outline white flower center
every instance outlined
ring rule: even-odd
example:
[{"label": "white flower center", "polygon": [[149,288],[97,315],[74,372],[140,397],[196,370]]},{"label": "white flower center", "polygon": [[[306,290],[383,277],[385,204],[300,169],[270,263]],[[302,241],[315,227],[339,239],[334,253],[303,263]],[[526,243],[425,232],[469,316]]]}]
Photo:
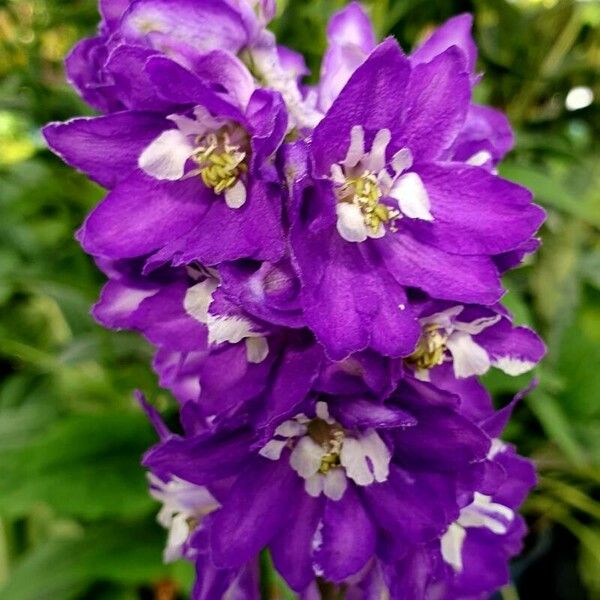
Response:
[{"label": "white flower center", "polygon": [[409,150],[405,148],[397,152],[388,164],[386,160],[386,151],[392,137],[388,129],[379,130],[372,143],[370,152],[365,152],[365,133],[362,126],[354,126],[351,132],[351,140],[346,157],[342,163],[334,164],[331,169],[331,178],[335,185],[335,191],[338,202],[336,209],[338,233],[348,242],[362,242],[369,238],[381,238],[389,231],[397,231],[397,222],[402,216],[429,221],[433,220],[428,194],[420,177],[415,172],[403,173],[412,167],[412,156]]},{"label": "white flower center", "polygon": [[242,175],[248,171],[246,162],[247,152],[242,150],[242,144],[232,144],[229,131],[225,128],[217,132],[209,134],[203,137],[199,136],[196,140],[197,146],[192,158],[198,165],[200,175],[206,186],[212,188],[216,194],[220,194],[234,187]]},{"label": "white flower center", "polygon": [[500,315],[480,318],[470,322],[457,321],[456,317],[464,310],[464,306],[455,306],[444,311],[419,319],[423,329],[421,337],[414,352],[405,360],[408,364],[413,366],[419,379],[428,380],[428,370],[443,363],[451,354],[455,375],[459,378],[464,378],[476,375],[482,375],[489,370],[491,363],[490,357],[485,349],[473,340],[473,336],[480,333],[500,320]]},{"label": "white flower center", "polygon": [[[157,179],[174,181],[199,175],[206,186],[219,195],[223,194],[228,206],[235,209],[241,207],[246,202],[246,188],[244,180],[248,167],[249,142],[247,132],[237,125],[214,118],[203,107],[196,107],[193,118],[175,114],[168,118],[178,126],[162,133],[143,151],[138,160],[138,166],[149,175]],[[197,164],[197,168],[185,173],[186,164],[190,158]]]},{"label": "white flower center", "polygon": [[373,483],[386,481],[389,473],[390,452],[384,442],[373,429],[358,434],[347,431],[329,415],[326,403],[320,401],[317,405],[317,416],[311,420],[303,414],[283,423],[276,429],[274,438],[261,449],[260,454],[271,460],[279,460],[285,447],[291,448],[290,465],[305,481],[305,490],[310,495],[316,497],[322,493],[334,500],[340,500],[346,490],[348,477],[358,485],[365,486]]}]

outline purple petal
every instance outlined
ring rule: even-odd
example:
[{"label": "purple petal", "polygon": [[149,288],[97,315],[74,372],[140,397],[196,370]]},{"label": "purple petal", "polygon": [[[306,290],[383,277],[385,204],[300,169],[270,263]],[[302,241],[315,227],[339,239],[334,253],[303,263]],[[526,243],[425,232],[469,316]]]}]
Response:
[{"label": "purple petal", "polygon": [[172,437],[155,446],[144,455],[143,464],[156,473],[165,473],[179,477],[191,483],[202,485],[237,474],[245,468],[251,455],[249,451],[252,434],[248,432],[222,432],[201,436],[196,439],[185,439]]},{"label": "purple petal", "polygon": [[340,582],[360,571],[371,558],[375,551],[376,533],[375,528],[356,491],[354,486],[349,486],[340,501],[326,500],[323,518],[323,526],[320,532],[321,536],[321,543],[314,555],[315,562],[323,572],[326,579],[335,582]]},{"label": "purple petal", "polygon": [[102,37],[83,39],[72,49],[66,58],[65,63],[68,80],[72,85],[91,106],[103,112],[112,112],[121,110],[125,108],[121,100],[114,82],[107,78],[103,68],[107,58],[107,51],[106,40]]},{"label": "purple petal", "polygon": [[377,47],[360,67],[354,73],[324,118],[315,129],[313,136],[313,147],[316,171],[320,175],[328,175],[332,164],[344,161],[350,143],[352,126],[361,125],[373,136],[381,129],[388,128],[394,134],[401,125],[404,102],[410,69],[408,61],[397,44],[393,39],[388,39]]},{"label": "purple petal", "polygon": [[466,162],[480,152],[488,152],[492,159],[492,164],[497,164],[512,148],[514,144],[514,136],[509,122],[506,116],[501,112],[489,107],[471,104],[463,129],[453,145],[451,152],[454,161]]},{"label": "purple petal", "polygon": [[495,257],[494,260],[500,272],[503,273],[520,265],[526,255],[536,252],[539,249],[541,242],[539,238],[532,238],[520,246],[517,250],[501,254]]},{"label": "purple petal", "polygon": [[458,47],[461,51],[466,62],[465,67],[467,72],[474,74],[475,66],[477,58],[477,47],[473,39],[471,32],[473,21],[472,15],[468,14],[462,14],[451,18],[435,30],[432,35],[413,52],[410,57],[411,63],[415,65],[429,62],[452,46]]},{"label": "purple petal", "polygon": [[494,175],[481,168],[457,165],[427,164],[414,167],[423,181],[431,202],[431,209],[434,219],[431,223],[407,219],[405,227],[420,241],[454,254],[497,254],[516,249],[533,235],[544,219],[544,211],[531,203],[531,193],[524,188]]},{"label": "purple petal", "polygon": [[139,390],[135,390],[134,393],[135,398],[146,414],[148,418],[161,440],[167,440],[172,434],[164,422],[160,414],[156,408],[148,403],[143,393]]},{"label": "purple petal", "polygon": [[490,258],[483,256],[460,256],[447,253],[422,243],[411,236],[401,232],[371,242],[377,245],[388,270],[398,282],[403,285],[421,289],[434,298],[491,305],[498,301],[503,292],[498,272]]},{"label": "purple petal", "polygon": [[418,422],[417,426],[395,432],[394,436],[398,456],[402,457],[402,462],[410,467],[436,471],[459,470],[476,461],[481,461],[485,458],[490,447],[490,438],[478,427],[470,421],[453,410],[446,408],[423,407],[420,411],[414,404],[411,409]]},{"label": "purple petal", "polygon": [[314,578],[313,561],[313,547],[315,534],[322,516],[324,497],[314,498],[305,493],[299,495],[297,511],[294,519],[290,521],[283,531],[278,534],[271,542],[270,549],[275,567],[285,579],[288,585],[297,592],[304,591]]},{"label": "purple petal", "polygon": [[376,43],[374,31],[368,16],[358,2],[351,2],[348,6],[334,14],[330,20],[327,29],[328,46],[322,61],[321,74],[321,80],[319,86],[319,107],[324,113],[329,109],[356,69],[360,66],[375,47]]},{"label": "purple petal", "polygon": [[218,567],[239,567],[259,552],[281,529],[288,521],[293,523],[297,508],[296,498],[303,493],[302,481],[285,460],[273,461],[261,458],[249,465],[238,478],[222,507],[215,515],[210,531],[213,562]]},{"label": "purple petal", "polygon": [[145,64],[150,57],[157,53],[149,48],[120,44],[110,54],[104,68],[114,82],[119,92],[119,98],[128,108],[138,110],[147,110],[165,112],[172,112],[173,103],[164,100],[157,96],[155,88],[153,84],[145,71]]},{"label": "purple petal", "polygon": [[206,349],[208,332],[206,326],[187,314],[184,308],[185,297],[189,287],[187,281],[163,286],[158,293],[144,300],[135,314],[134,321],[137,326],[152,343],[160,346],[164,346],[183,352],[197,351]]},{"label": "purple petal", "polygon": [[244,262],[227,263],[219,268],[223,291],[248,313],[262,320],[278,325],[295,328],[304,326],[304,318],[300,302],[300,283],[288,260],[284,259],[276,264],[252,262],[248,261]]},{"label": "purple petal", "polygon": [[145,285],[125,279],[109,280],[103,287],[99,301],[93,306],[92,313],[95,319],[107,328],[116,329],[135,329],[137,324],[135,315],[143,300],[156,294],[161,287],[155,283],[149,281]]},{"label": "purple petal", "polygon": [[209,85],[192,72],[170,59],[163,56],[154,56],[147,61],[145,69],[157,92],[166,100],[178,104],[201,105],[208,109],[213,115],[231,119],[238,122],[243,123],[244,119],[239,109],[234,103],[236,99],[224,95],[219,95],[216,91],[212,90]]},{"label": "purple petal", "polygon": [[220,49],[236,54],[248,43],[248,32],[239,12],[230,3],[216,0],[204,0],[200,2],[193,0],[177,0],[177,10],[173,10],[173,3],[169,0],[138,0],[133,2],[123,16],[121,23],[121,33],[129,39],[143,41],[147,39],[170,39],[204,52]]},{"label": "purple petal", "polygon": [[123,14],[130,4],[130,0],[99,0],[99,9],[105,24],[109,30],[114,28]]},{"label": "purple petal", "polygon": [[471,90],[468,76],[464,69],[462,54],[456,47],[447,50],[428,63],[420,64],[413,68],[406,93],[406,99],[403,107],[401,136],[403,141],[393,139],[396,150],[406,146],[411,150],[416,162],[435,160],[442,155],[443,151],[450,147],[461,130],[468,110],[471,94]]},{"label": "purple petal", "polygon": [[320,186],[314,194],[306,195],[300,214],[307,222],[303,224],[297,222],[292,229],[291,244],[303,287],[302,295],[306,321],[333,360],[342,360],[354,352],[370,348],[390,357],[411,354],[420,334],[416,321],[407,307],[408,303],[403,289],[377,264],[377,257],[370,253],[367,244],[353,244],[342,239],[335,229],[334,198],[330,187]]},{"label": "purple petal", "polygon": [[269,376],[274,358],[271,351],[267,359],[258,364],[248,363],[246,346],[243,342],[238,344],[224,344],[210,352],[197,370],[200,376],[200,381],[202,389],[202,399],[201,408],[206,416],[221,415],[255,398],[263,393],[269,382]]},{"label": "purple petal", "polygon": [[129,175],[137,168],[138,159],[143,150],[162,132],[171,127],[171,123],[160,117],[149,113],[137,112],[121,112],[105,116],[74,119],[64,123],[52,123],[44,128],[43,133],[51,149],[68,164],[84,172],[92,179],[107,188],[112,188]]},{"label": "purple petal", "polygon": [[435,386],[448,391],[459,396],[461,400],[461,413],[476,422],[490,415],[493,411],[493,406],[490,394],[477,377],[459,378],[455,378],[452,362],[446,362],[430,371],[430,380]]},{"label": "purple petal", "polygon": [[446,512],[458,511],[454,494],[441,493],[434,480],[420,474],[414,478],[392,465],[388,481],[384,483],[374,484],[363,489],[362,493],[368,508],[380,530],[389,537],[390,550],[394,553],[401,553],[410,545],[428,540],[442,533],[449,520]]},{"label": "purple petal", "polygon": [[88,217],[77,237],[86,251],[93,255],[111,258],[127,258],[141,256],[160,248],[172,240],[184,235],[193,228],[205,211],[213,195],[199,180],[194,179],[172,182],[163,182],[149,177],[140,171],[134,171],[131,175],[118,185]]},{"label": "purple petal", "polygon": [[275,375],[270,383],[268,391],[265,395],[259,427],[270,427],[293,415],[298,407],[305,399],[318,375],[323,358],[323,352],[320,346],[316,344],[311,340],[299,340],[298,344],[289,344],[282,356]]},{"label": "purple petal", "polygon": [[512,375],[519,375],[532,369],[543,357],[546,352],[546,347],[537,334],[527,327],[513,327],[507,319],[503,319],[494,325],[486,329],[474,337],[474,341],[486,349],[493,365]]},{"label": "purple petal", "polygon": [[255,84],[251,74],[243,63],[234,55],[223,50],[213,50],[205,54],[202,54],[193,61],[193,72],[206,82],[210,82],[215,87],[220,86],[225,89],[231,98],[237,100],[237,105],[244,109],[255,89]]},{"label": "purple petal", "polygon": [[247,109],[246,116],[252,135],[252,162],[253,168],[258,169],[265,161],[271,157],[280,146],[287,131],[288,117],[283,99],[279,93],[261,89],[255,91],[250,99]]},{"label": "purple petal", "polygon": [[181,237],[177,235],[171,235],[172,242],[149,260],[149,268],[171,260],[174,266],[189,264],[195,260],[209,267],[224,262],[247,258],[277,262],[283,255],[285,249],[283,233],[281,229],[281,193],[276,187],[256,180],[249,191],[248,199],[244,205],[236,209],[229,208],[222,197],[212,194],[199,181],[194,185],[203,189],[202,194],[211,197],[209,207],[201,219],[195,219]]},{"label": "purple petal", "polygon": [[418,422],[411,414],[393,405],[378,404],[370,400],[358,398],[343,398],[337,403],[329,406],[334,417],[347,428],[352,429],[366,429],[371,428],[382,429],[415,426]]}]

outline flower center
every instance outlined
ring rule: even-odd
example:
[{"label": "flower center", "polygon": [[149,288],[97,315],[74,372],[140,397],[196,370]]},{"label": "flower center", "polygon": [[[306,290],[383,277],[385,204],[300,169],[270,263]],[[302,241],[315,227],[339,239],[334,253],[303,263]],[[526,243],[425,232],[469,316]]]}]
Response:
[{"label": "flower center", "polygon": [[197,139],[198,146],[192,158],[199,166],[201,178],[206,186],[214,190],[215,194],[220,194],[229,189],[233,188],[240,178],[248,169],[246,162],[247,153],[238,145],[232,144],[228,132],[222,130]]},{"label": "flower center", "polygon": [[429,369],[437,365],[442,364],[448,338],[447,334],[443,333],[439,325],[433,323],[425,326],[422,334],[415,351],[405,360],[409,363],[420,369]]},{"label": "flower center", "polygon": [[319,470],[320,473],[325,474],[329,472],[332,468],[340,466],[340,454],[344,438],[344,432],[340,425],[336,423],[329,423],[322,419],[318,418],[308,423],[307,427],[309,437],[323,449],[324,453],[321,459]]},{"label": "flower center", "polygon": [[347,176],[344,183],[337,190],[338,201],[359,206],[365,224],[373,233],[377,233],[382,225],[388,225],[391,231],[396,231],[395,221],[400,217],[400,211],[389,207],[380,202],[383,195],[376,176],[371,171],[367,171],[357,176]]}]

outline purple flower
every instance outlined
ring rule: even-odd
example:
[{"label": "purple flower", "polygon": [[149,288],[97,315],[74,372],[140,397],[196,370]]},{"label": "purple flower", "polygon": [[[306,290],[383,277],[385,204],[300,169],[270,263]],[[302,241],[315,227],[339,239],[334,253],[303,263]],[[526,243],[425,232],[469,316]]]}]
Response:
[{"label": "purple flower", "polygon": [[[171,260],[177,264],[186,264],[195,260],[210,264],[245,257],[276,260],[283,255],[283,235],[281,229],[281,192],[273,180],[271,160],[285,133],[287,117],[279,95],[261,89],[253,93],[243,112],[229,99],[208,90],[199,77],[168,59],[154,56],[145,65],[159,92],[174,102],[188,107],[168,116],[132,111],[48,126],[45,135],[53,149],[67,161],[112,190],[104,201],[89,216],[78,235],[83,247],[93,255],[113,259],[129,258],[155,253],[148,263],[153,266]],[[212,233],[218,228],[222,236],[217,240]]]},{"label": "purple flower", "polygon": [[105,2],[100,6],[103,17],[99,35],[82,41],[73,50],[66,61],[70,81],[90,104],[103,112],[111,112],[123,110],[166,110],[169,104],[164,98],[157,98],[145,67],[148,60],[157,56],[167,56],[196,73],[208,87],[224,89],[242,99],[264,85],[281,93],[289,107],[291,126],[308,127],[317,123],[318,114],[306,103],[299,86],[298,74],[305,69],[296,54],[286,48],[277,46],[275,38],[265,27],[275,14],[275,3],[271,0],[211,0],[200,3],[189,0],[179,0],[175,5],[165,0],[137,0],[130,2]]},{"label": "purple flower", "polygon": [[268,544],[278,569],[294,589],[301,592],[317,574],[337,583],[361,571],[374,556],[400,557],[412,546],[437,537],[459,516],[455,488],[468,472],[477,477],[479,462],[484,460],[491,444],[487,435],[455,410],[456,398],[419,382],[405,383],[383,404],[349,396],[307,401],[302,411],[256,435],[245,425],[229,431],[223,423],[220,431],[210,431],[186,421],[186,429],[200,432],[187,438],[172,437],[155,447],[144,459],[147,466],[159,473],[167,473],[212,490],[220,481],[234,479],[231,489],[220,497],[221,508],[208,517],[212,561],[220,568],[238,568]]},{"label": "purple flower", "polygon": [[531,329],[516,326],[499,301],[504,292],[499,277],[539,246],[534,235],[544,216],[527,190],[497,176],[497,165],[514,144],[510,125],[499,111],[472,103],[472,91],[479,81],[470,15],[452,17],[407,57],[392,38],[378,45],[366,12],[354,1],[331,19],[319,85],[304,87],[304,57],[280,45],[266,26],[276,13],[274,0],[102,0],[99,35],[80,43],[67,59],[70,79],[85,99],[105,115],[51,124],[43,130],[50,146],[65,161],[108,189],[108,195],[87,218],[77,237],[109,279],[92,313],[105,327],[138,331],[156,347],[153,366],[162,386],[172,391],[179,403],[182,434],[170,433],[156,410],[137,394],[161,440],[145,456],[152,495],[163,504],[157,519],[169,531],[164,558],[195,561],[194,599],[260,598],[258,554],[267,548],[280,575],[305,599],[318,598],[321,583],[344,584],[349,598],[482,598],[507,581],[507,561],[519,550],[525,526],[516,512],[535,479],[532,466],[498,438],[518,399],[497,412],[479,377],[493,366],[515,376],[532,369],[545,353],[544,345]]},{"label": "purple flower", "polygon": [[423,310],[419,321],[424,331],[414,353],[407,359],[408,363],[414,366],[417,378],[430,381],[429,370],[451,360],[455,378],[462,378],[485,374],[492,365],[511,375],[516,376],[531,370],[541,359],[545,352],[544,344],[533,331],[525,327],[513,327],[509,316],[501,307],[497,309],[457,305],[446,308],[443,303],[434,303]]},{"label": "purple flower", "polygon": [[529,239],[541,222],[544,213],[532,204],[530,192],[494,175],[484,168],[452,162],[445,158],[465,122],[470,95],[470,83],[461,53],[452,47],[428,62],[413,66],[391,39],[381,44],[355,72],[315,131],[306,156],[297,150],[289,165],[299,181],[293,194],[291,241],[293,254],[303,286],[303,301],[306,320],[334,360],[369,347],[383,354],[395,356],[410,354],[416,343],[416,322],[408,307],[407,288],[418,288],[435,298],[490,305],[500,298],[502,291],[492,256],[512,251]]}]

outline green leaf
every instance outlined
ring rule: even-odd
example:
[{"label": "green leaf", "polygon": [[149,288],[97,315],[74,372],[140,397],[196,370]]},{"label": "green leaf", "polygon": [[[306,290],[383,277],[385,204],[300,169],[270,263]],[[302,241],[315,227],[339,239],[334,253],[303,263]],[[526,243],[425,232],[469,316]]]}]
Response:
[{"label": "green leaf", "polygon": [[107,413],[69,417],[56,423],[45,433],[24,448],[5,452],[0,457],[0,468],[5,473],[0,482],[0,511],[11,516],[25,515],[35,503],[43,502],[62,514],[89,519],[99,519],[110,515],[124,517],[149,514],[154,504],[148,493],[143,470],[139,463],[142,453],[155,441],[150,428],[142,414],[120,413]]},{"label": "green leaf", "polygon": [[567,417],[563,411],[560,405],[553,396],[547,393],[542,389],[538,388],[528,395],[526,401],[529,407],[539,420],[549,438],[553,440],[561,449],[567,458],[574,464],[585,464],[587,461],[586,452],[579,442]]},{"label": "green leaf", "polygon": [[171,567],[161,564],[161,558],[164,533],[154,525],[121,526],[106,524],[74,539],[53,539],[39,546],[25,557],[15,568],[7,585],[0,590],[0,597],[17,600],[68,600],[76,597],[94,581],[103,580],[129,585],[157,581],[170,575]]},{"label": "green leaf", "polygon": [[582,219],[595,226],[600,228],[600,211],[597,201],[582,201],[580,194],[575,195],[572,190],[565,186],[559,178],[532,165],[524,165],[507,162],[500,167],[501,176],[521,184],[530,189],[534,193],[536,200],[549,207],[557,209],[575,217]]}]

